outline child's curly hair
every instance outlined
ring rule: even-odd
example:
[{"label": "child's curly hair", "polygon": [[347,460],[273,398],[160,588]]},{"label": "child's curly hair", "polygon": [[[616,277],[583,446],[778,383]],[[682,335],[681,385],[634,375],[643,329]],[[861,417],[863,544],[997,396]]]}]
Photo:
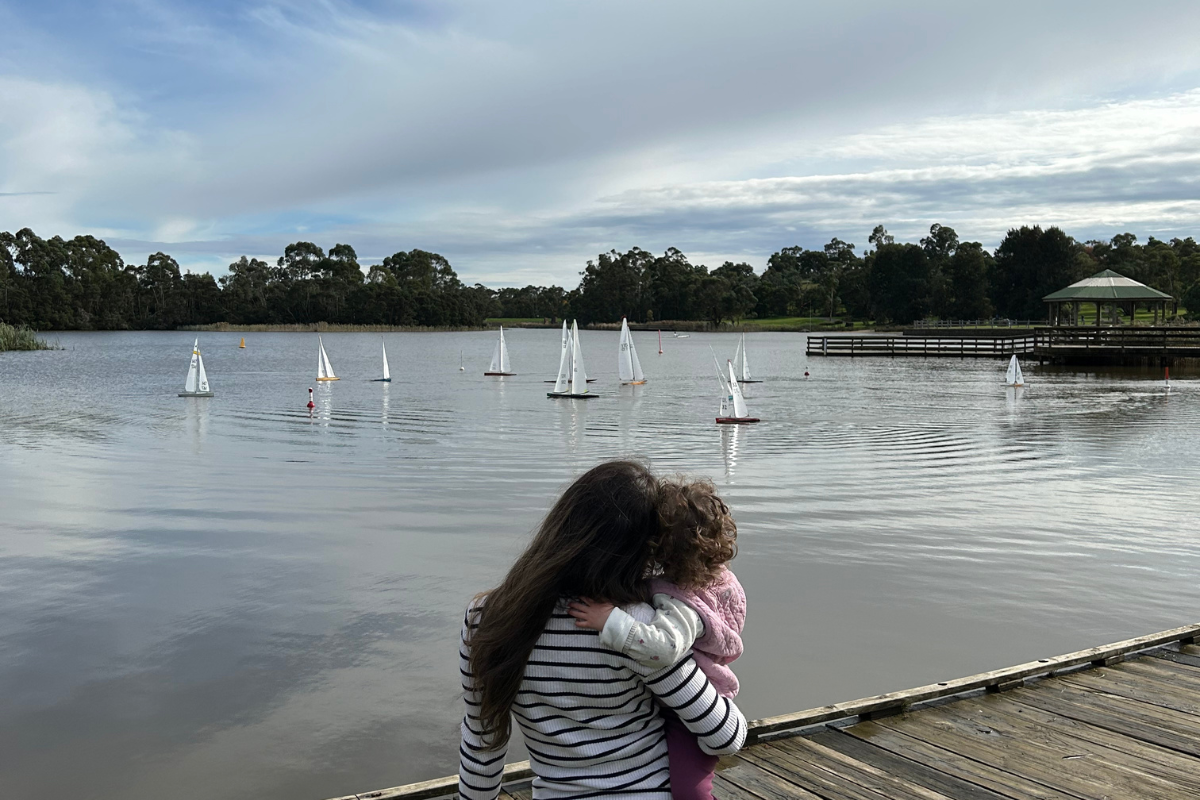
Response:
[{"label": "child's curly hair", "polygon": [[658,503],[659,533],[652,545],[654,562],[662,578],[684,589],[700,589],[715,582],[724,564],[733,559],[737,552],[737,529],[728,507],[717,494],[715,486],[709,481],[678,478],[659,480]]}]

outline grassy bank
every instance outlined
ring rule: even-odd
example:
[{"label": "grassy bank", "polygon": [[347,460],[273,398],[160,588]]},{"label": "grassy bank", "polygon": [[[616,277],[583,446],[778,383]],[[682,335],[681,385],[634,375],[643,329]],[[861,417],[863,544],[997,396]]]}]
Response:
[{"label": "grassy bank", "polygon": [[191,326],[182,326],[177,330],[199,332],[243,332],[247,333],[274,332],[334,333],[351,332],[383,333],[388,332],[432,332],[484,330],[485,328],[450,326],[443,327],[333,324],[321,322],[300,324],[254,324],[242,325],[225,323]]},{"label": "grassy bank", "polygon": [[0,351],[20,351],[49,350],[60,349],[55,345],[51,344],[42,339],[33,331],[26,327],[14,327],[4,323],[0,323]]}]

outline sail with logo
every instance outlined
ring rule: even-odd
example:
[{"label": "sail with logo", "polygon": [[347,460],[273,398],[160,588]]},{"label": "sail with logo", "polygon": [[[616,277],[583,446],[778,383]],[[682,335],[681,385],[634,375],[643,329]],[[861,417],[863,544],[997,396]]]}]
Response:
[{"label": "sail with logo", "polygon": [[553,391],[546,394],[551,398],[568,398],[587,399],[598,396],[587,388],[588,381],[579,340],[577,322],[573,321],[571,329],[567,334],[560,357],[559,373]]},{"label": "sail with logo", "polygon": [[623,384],[640,385],[646,382],[628,325],[627,319],[623,317],[620,338],[618,361],[619,380]]},{"label": "sail with logo", "polygon": [[202,357],[198,347],[198,337],[194,343],[190,364],[185,383],[184,391],[179,393],[179,397],[213,397],[215,393],[211,391],[205,370]]}]

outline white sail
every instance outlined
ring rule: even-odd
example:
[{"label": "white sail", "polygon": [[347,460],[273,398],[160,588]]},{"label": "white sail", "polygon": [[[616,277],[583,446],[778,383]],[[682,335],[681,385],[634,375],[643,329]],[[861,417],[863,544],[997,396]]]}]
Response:
[{"label": "white sail", "polygon": [[560,363],[553,392],[560,393],[565,392],[569,385],[571,377],[572,352],[571,337],[564,319],[562,331]]},{"label": "white sail", "polygon": [[633,364],[630,352],[630,334],[627,322],[623,317],[620,331],[618,361],[618,368],[619,380],[623,383],[628,383],[634,380]]},{"label": "white sail", "polygon": [[500,343],[498,340],[494,347],[493,353],[488,370],[489,373],[500,372]]},{"label": "white sail", "polygon": [[618,361],[619,380],[623,383],[641,383],[645,380],[628,325],[627,320],[623,317],[620,338]]},{"label": "white sail", "polygon": [[752,379],[748,362],[748,350],[745,345],[745,334],[743,333],[739,344],[740,360],[739,368],[740,380],[745,381],[749,381]]},{"label": "white sail", "polygon": [[501,325],[499,333],[499,338],[494,349],[488,372],[501,374],[510,372],[509,356],[504,338],[504,333]]},{"label": "white sail", "polygon": [[727,362],[730,382],[730,394],[732,398],[733,414],[734,418],[745,418],[749,416],[745,401],[743,396],[735,374],[732,362]]},{"label": "white sail", "polygon": [[212,397],[212,395],[198,345],[198,338],[193,343],[193,350],[185,383],[184,389],[178,396]]},{"label": "white sail", "polygon": [[196,339],[193,349],[189,369],[185,383],[184,391],[188,393],[196,393],[198,384],[198,364],[199,360],[198,339]]},{"label": "white sail", "polygon": [[582,394],[587,393],[587,380],[578,335],[577,322],[573,321],[572,325],[571,336],[572,357],[570,390],[572,394]]},{"label": "white sail", "polygon": [[383,372],[382,377],[384,381],[390,381],[390,372],[386,352],[386,344],[381,341],[382,353],[382,362]]},{"label": "white sail", "polygon": [[627,333],[628,344],[633,370],[633,381],[636,383],[644,383],[645,379],[631,334]]},{"label": "white sail", "polygon": [[1006,384],[1010,386],[1024,386],[1023,374],[1017,356],[1014,354],[1011,358],[1007,371],[1006,378]]},{"label": "white sail", "polygon": [[198,347],[194,347],[195,355],[198,371],[198,392],[202,393],[206,393],[210,392],[209,384],[207,379],[202,356],[199,352]]},{"label": "white sail", "polygon": [[338,380],[333,370],[326,352],[323,346],[323,341],[319,335],[318,371],[317,380],[327,381]]}]

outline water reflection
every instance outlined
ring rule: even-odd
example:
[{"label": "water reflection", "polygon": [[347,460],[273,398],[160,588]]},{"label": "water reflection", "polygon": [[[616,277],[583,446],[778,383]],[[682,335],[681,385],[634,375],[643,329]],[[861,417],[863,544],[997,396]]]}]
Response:
[{"label": "water reflection", "polygon": [[382,389],[381,400],[381,415],[380,413],[381,424],[386,428],[389,423],[390,384],[387,382],[381,382]]},{"label": "water reflection", "polygon": [[1008,386],[1006,389],[1006,406],[1009,411],[1015,413],[1017,410],[1025,391],[1025,387],[1022,386],[1018,387]]},{"label": "water reflection", "polygon": [[208,429],[211,398],[186,398],[186,410],[185,415],[186,425],[191,435],[193,453],[198,454],[202,453],[202,446],[207,434]]},{"label": "water reflection", "polygon": [[743,425],[720,425],[721,431],[722,447],[726,479],[733,479],[738,460],[739,441]]},{"label": "water reflection", "polygon": [[315,391],[315,418],[321,427],[328,428],[332,419],[332,412],[333,386],[331,381],[322,381],[317,384]]}]

